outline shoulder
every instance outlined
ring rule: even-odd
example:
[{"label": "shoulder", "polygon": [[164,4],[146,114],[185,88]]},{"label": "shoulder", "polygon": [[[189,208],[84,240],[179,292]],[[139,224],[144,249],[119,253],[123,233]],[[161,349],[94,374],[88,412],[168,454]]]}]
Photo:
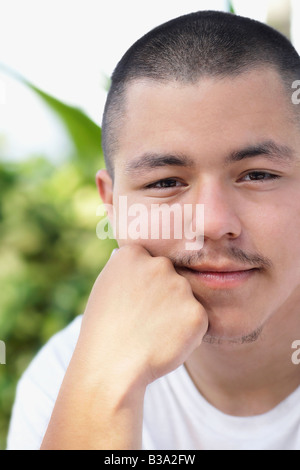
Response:
[{"label": "shoulder", "polygon": [[79,316],[69,325],[65,329],[54,335],[38,353],[22,376],[17,387],[16,397],[13,409],[7,444],[7,448],[12,450],[39,449],[43,437],[45,433],[66,371],[73,354],[79,335],[83,316]]}]

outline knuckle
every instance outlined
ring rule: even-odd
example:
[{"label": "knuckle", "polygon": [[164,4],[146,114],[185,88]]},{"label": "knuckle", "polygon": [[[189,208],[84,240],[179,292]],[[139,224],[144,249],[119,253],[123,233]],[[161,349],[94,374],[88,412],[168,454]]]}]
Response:
[{"label": "knuckle", "polygon": [[175,286],[177,290],[177,291],[180,295],[184,295],[186,296],[188,295],[192,297],[190,298],[193,298],[192,289],[190,282],[184,277],[180,275],[177,274],[176,278],[174,275]]},{"label": "knuckle", "polygon": [[122,247],[117,252],[128,256],[140,256],[140,255],[145,253],[145,249],[142,246],[133,244],[129,244]]},{"label": "knuckle", "polygon": [[184,277],[180,275],[177,277],[179,277],[180,283],[182,287],[192,293],[192,288],[190,282]]},{"label": "knuckle", "polygon": [[189,300],[185,305],[185,309],[187,313],[189,320],[191,324],[197,323],[202,321],[201,320],[203,315],[203,310],[201,306],[194,296],[189,299]]},{"label": "knuckle", "polygon": [[177,294],[180,295],[186,296],[191,295],[191,287],[189,282],[183,277],[179,275],[175,276],[177,277],[174,276],[174,289],[176,289]]},{"label": "knuckle", "polygon": [[193,323],[195,328],[200,329],[205,329],[208,325],[208,319],[207,314],[203,306],[197,301],[196,300],[195,306],[193,310]]},{"label": "knuckle", "polygon": [[157,270],[169,270],[173,265],[171,261],[167,258],[162,256],[158,256],[153,258],[154,264]]}]

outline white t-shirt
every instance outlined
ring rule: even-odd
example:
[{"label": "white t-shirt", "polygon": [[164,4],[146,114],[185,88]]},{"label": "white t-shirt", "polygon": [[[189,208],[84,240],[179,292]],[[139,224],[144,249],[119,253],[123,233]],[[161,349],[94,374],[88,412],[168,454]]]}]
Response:
[{"label": "white t-shirt", "polygon": [[[222,413],[207,402],[201,395],[183,365],[175,371],[149,385],[146,392],[144,410],[143,441],[143,449],[150,450],[300,450],[300,388],[275,408],[266,414],[246,418],[233,417]],[[10,427],[7,446],[7,450],[38,450],[45,434],[59,390],[78,338],[82,317],[78,317],[65,329],[53,337],[39,353],[33,361],[19,382]]]}]

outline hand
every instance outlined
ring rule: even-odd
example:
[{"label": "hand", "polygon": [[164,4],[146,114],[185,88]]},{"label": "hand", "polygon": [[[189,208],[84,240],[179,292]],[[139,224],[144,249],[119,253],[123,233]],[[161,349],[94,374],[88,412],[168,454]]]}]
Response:
[{"label": "hand", "polygon": [[152,257],[147,250],[139,246],[127,246],[118,250],[111,258],[99,276],[94,286],[87,305],[78,342],[61,387],[41,449],[140,449],[142,445],[143,410],[145,389],[149,383],[173,370],[183,363],[200,343],[208,328],[207,314],[201,304],[195,299],[189,282],[182,276],[178,274],[170,260],[164,257]]},{"label": "hand", "polygon": [[83,352],[91,374],[97,381],[97,371],[101,368],[102,377],[104,366],[107,374],[114,374],[119,380],[123,377],[146,386],[151,382],[179,367],[200,344],[208,328],[208,317],[203,307],[194,297],[190,284],[185,278],[177,273],[171,261],[164,257],[152,257],[147,250],[136,244],[120,248],[111,258],[99,276],[94,286],[85,311],[78,347]]}]

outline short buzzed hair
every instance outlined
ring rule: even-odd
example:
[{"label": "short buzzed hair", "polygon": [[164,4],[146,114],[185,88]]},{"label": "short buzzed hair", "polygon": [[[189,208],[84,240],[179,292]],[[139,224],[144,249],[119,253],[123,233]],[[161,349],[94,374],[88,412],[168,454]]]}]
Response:
[{"label": "short buzzed hair", "polygon": [[174,81],[184,84],[196,84],[201,78],[212,77],[224,78],[238,75],[256,68],[269,67],[277,71],[281,77],[284,85],[289,93],[293,82],[300,78],[300,59],[297,52],[289,40],[279,32],[269,26],[254,20],[223,12],[209,11],[201,11],[183,16],[170,21],[152,30],[140,39],[127,51],[114,70],[103,116],[102,131],[102,142],[107,170],[114,179],[114,155],[118,149],[119,141],[119,134],[122,124],[126,120],[125,109],[125,98],[128,85],[137,80],[146,79],[161,83],[166,83]]}]

